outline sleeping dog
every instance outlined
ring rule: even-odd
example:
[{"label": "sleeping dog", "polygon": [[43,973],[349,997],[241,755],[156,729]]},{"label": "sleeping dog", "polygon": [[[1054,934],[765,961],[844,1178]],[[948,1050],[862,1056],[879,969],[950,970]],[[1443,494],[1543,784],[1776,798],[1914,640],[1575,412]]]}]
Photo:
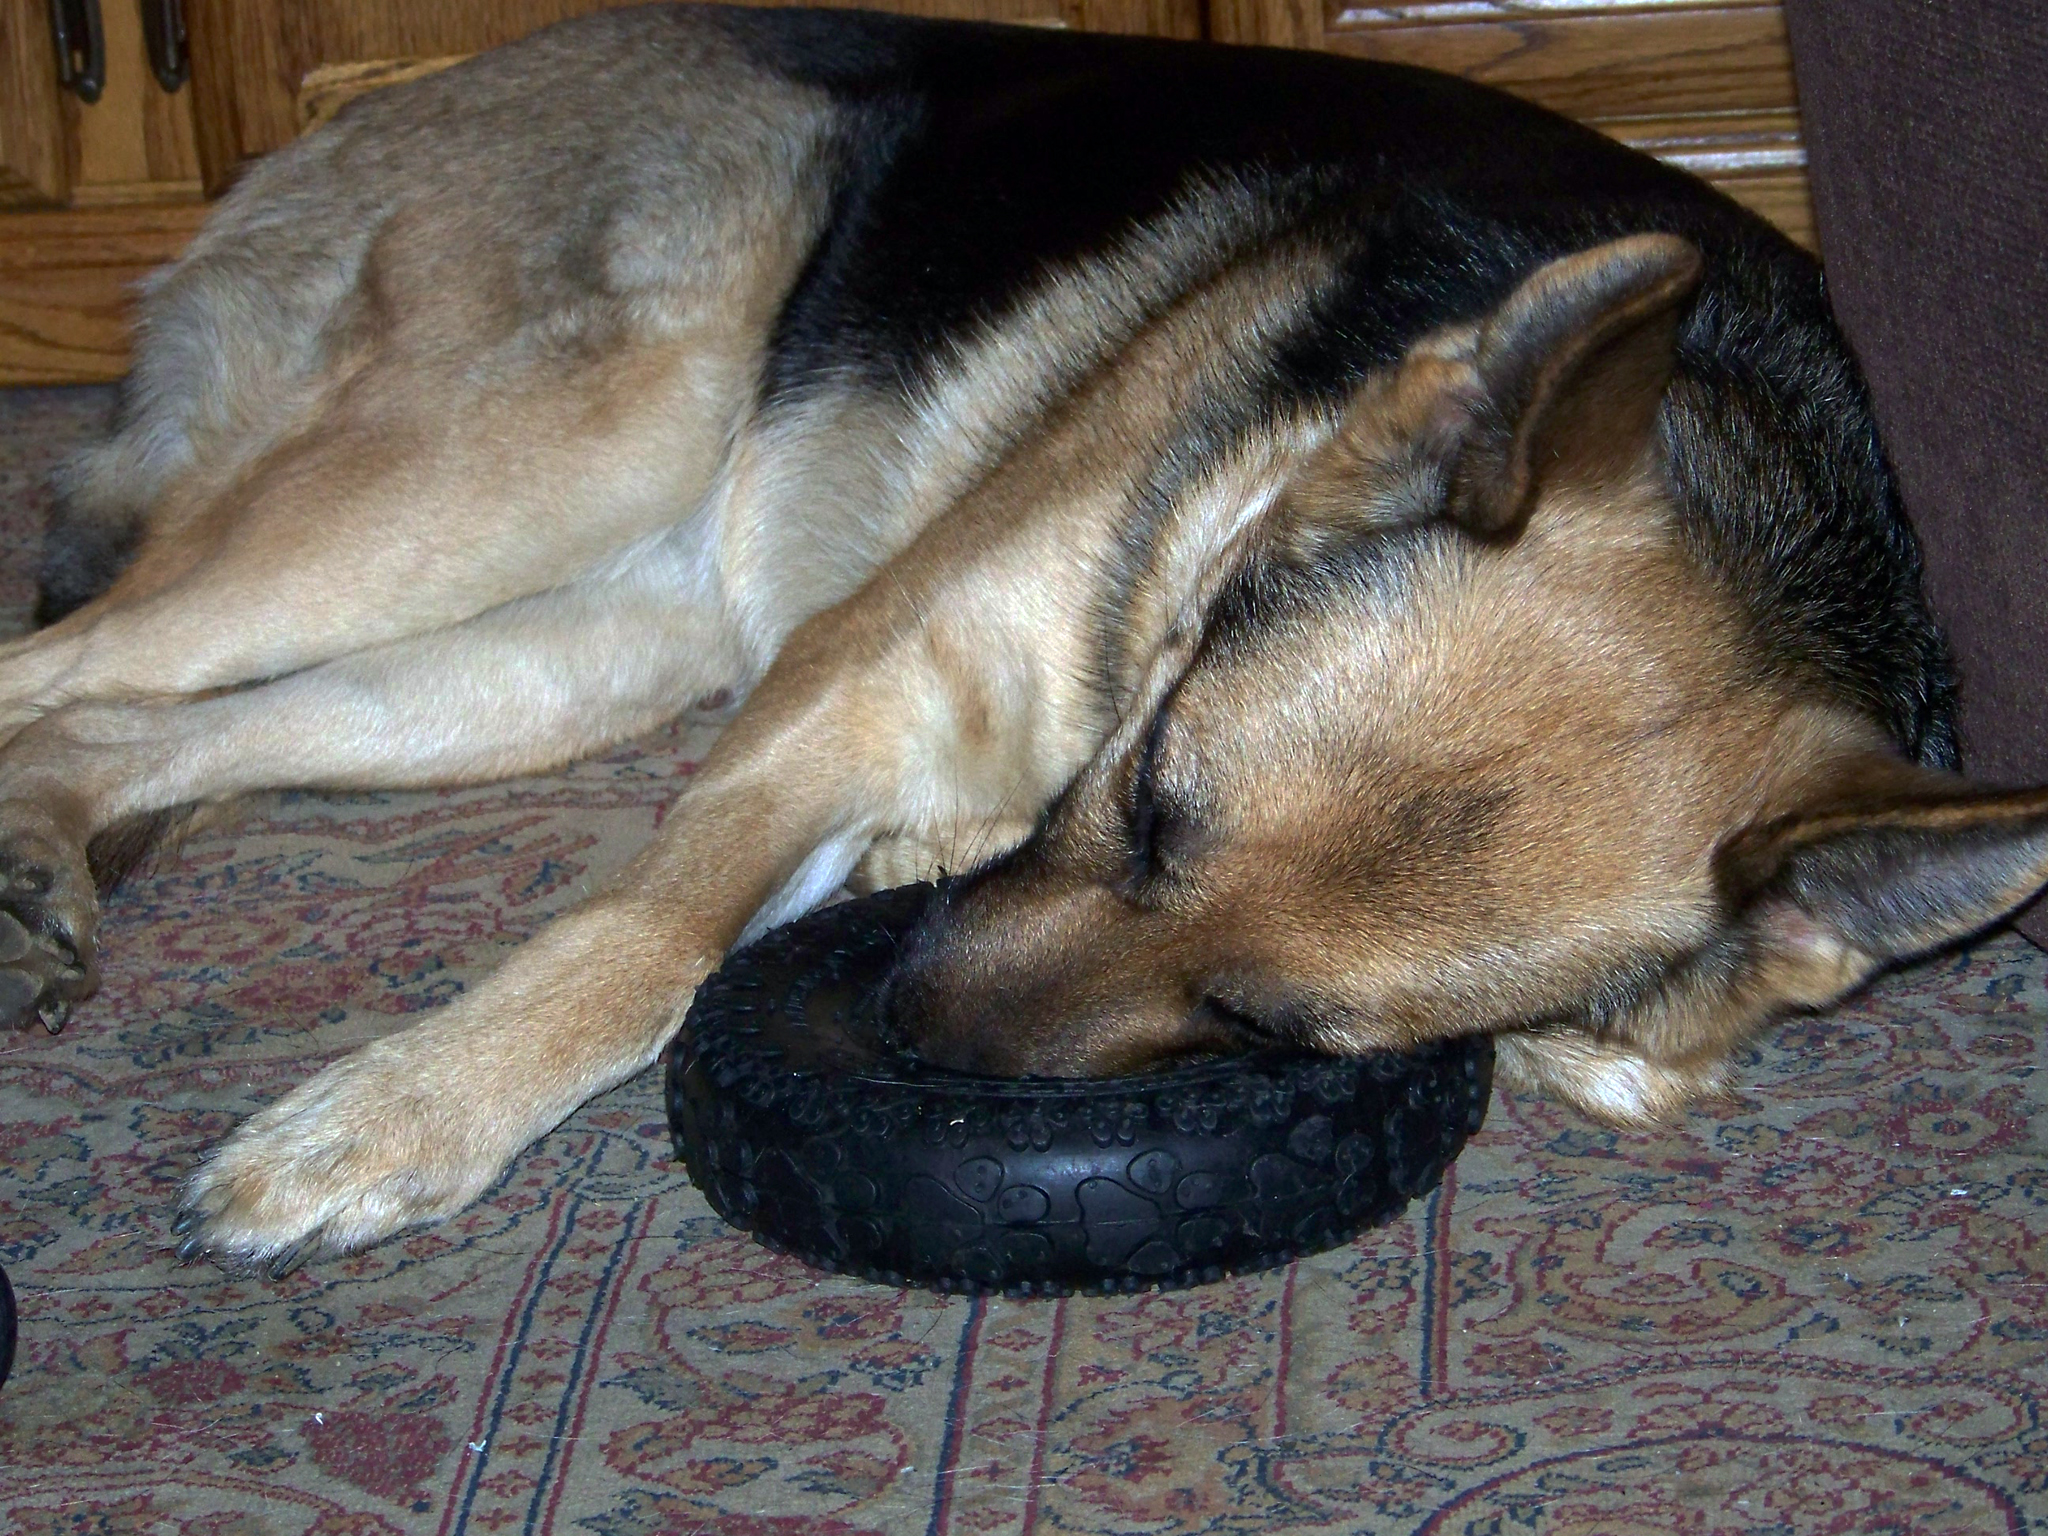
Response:
[{"label": "sleeping dog", "polygon": [[2048,791],[1988,794],[1954,778],[1951,683],[1867,404],[1808,257],[1715,191],[1555,116],[1433,73],[1309,56],[826,13],[655,7],[593,17],[372,98],[250,172],[145,302],[119,429],[74,466],[43,574],[43,630],[6,648],[0,675],[0,1009],[54,1026],[94,982],[94,861],[172,812],[270,786],[408,787],[534,774],[648,729],[721,689],[746,700],[649,846],[615,882],[438,1015],[343,1058],[243,1125],[193,1176],[177,1226],[187,1253],[283,1268],[461,1210],[535,1137],[654,1058],[723,952],[840,889],[956,871],[891,978],[894,1016],[932,1060],[987,1073],[1093,1074],[1272,1041],[1339,1053],[1488,1030],[1506,1076],[1622,1122],[1668,1114],[1722,1085],[1731,1050],[1777,1014],[1834,1001],[1883,966],[1991,923],[2048,881]]}]

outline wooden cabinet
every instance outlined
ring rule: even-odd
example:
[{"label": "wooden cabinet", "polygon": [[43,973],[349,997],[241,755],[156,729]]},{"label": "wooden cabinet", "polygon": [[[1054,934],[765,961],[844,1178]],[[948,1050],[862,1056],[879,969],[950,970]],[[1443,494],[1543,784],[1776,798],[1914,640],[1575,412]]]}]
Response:
[{"label": "wooden cabinet", "polygon": [[1221,40],[1305,47],[1445,69],[1504,89],[1594,124],[1613,136],[1709,178],[1809,246],[1814,240],[1788,39],[1779,0],[1416,0],[1395,4],[1366,4],[1348,0],[1212,0],[1209,35]]},{"label": "wooden cabinet", "polygon": [[[204,215],[204,197],[224,188],[244,160],[283,144],[360,92],[420,73],[617,0],[182,0],[192,77],[175,95],[160,89],[145,60],[140,0],[95,0],[104,29],[105,89],[92,106],[58,88],[49,0],[0,0],[0,385],[105,380],[126,371],[126,318],[135,286],[152,268],[176,255]],[[922,14],[1185,37],[1203,35],[1201,0],[871,0],[873,7]]]},{"label": "wooden cabinet", "polygon": [[[534,31],[547,23],[617,4],[620,0],[184,0],[190,13],[201,152],[209,190],[218,189],[241,159],[275,148],[361,91],[418,74]],[[1186,37],[1202,36],[1202,0],[865,0],[869,8],[912,14]]]},{"label": "wooden cabinet", "polygon": [[[91,106],[57,86],[49,0],[0,0],[0,384],[117,378],[126,366],[126,312],[135,283],[182,248],[215,194],[246,159],[281,145],[359,93],[433,68],[614,0],[183,0],[192,78],[174,94],[162,90],[146,63],[140,0],[96,0],[105,32],[105,91]],[[881,10],[1321,49],[1445,68],[1545,103],[1716,181],[1804,241],[1812,234],[1784,21],[1777,0],[1424,0],[1380,5],[1330,0],[867,0]]]},{"label": "wooden cabinet", "polygon": [[0,383],[49,382],[115,377],[125,368],[127,302],[134,285],[181,249],[200,219],[202,185],[191,94],[164,92],[150,73],[137,0],[107,0],[102,8],[104,83],[99,99],[90,106],[58,85],[48,0],[0,0]]},{"label": "wooden cabinet", "polygon": [[0,207],[64,205],[98,207],[196,197],[200,191],[200,174],[190,96],[162,91],[152,77],[145,52],[140,4],[113,2],[103,12],[104,85],[99,101],[90,106],[58,85],[47,0],[0,0]]}]

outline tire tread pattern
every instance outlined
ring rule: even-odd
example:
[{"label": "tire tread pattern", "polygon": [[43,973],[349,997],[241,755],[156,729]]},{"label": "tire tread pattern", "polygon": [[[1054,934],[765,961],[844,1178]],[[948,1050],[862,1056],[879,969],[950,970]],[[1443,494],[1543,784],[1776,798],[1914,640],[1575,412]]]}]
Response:
[{"label": "tire tread pattern", "polygon": [[1482,1035],[1439,1041],[1414,1052],[1341,1057],[1267,1052],[1106,1079],[997,1079],[967,1076],[919,1064],[894,1042],[873,1001],[898,942],[932,890],[919,885],[827,908],[769,934],[733,956],[701,986],[667,1061],[666,1102],[678,1153],[716,1212],[766,1245],[826,1270],[946,1292],[1058,1295],[1177,1288],[1277,1266],[1384,1224],[1432,1187],[1482,1120],[1491,1090],[1492,1043]]}]

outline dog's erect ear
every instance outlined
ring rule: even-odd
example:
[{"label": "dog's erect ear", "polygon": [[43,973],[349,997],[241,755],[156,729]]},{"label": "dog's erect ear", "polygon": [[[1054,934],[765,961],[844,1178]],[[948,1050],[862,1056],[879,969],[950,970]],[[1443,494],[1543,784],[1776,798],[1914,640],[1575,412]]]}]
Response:
[{"label": "dog's erect ear", "polygon": [[1830,1002],[1888,963],[1940,948],[2004,918],[2048,884],[2048,787],[2002,793],[1970,787],[1954,777],[1890,759],[1872,758],[1839,775],[1808,809],[1747,830],[1724,846],[1717,858],[1717,879],[1738,925],[1747,931],[1766,981],[1788,1005],[1816,1006]]},{"label": "dog's erect ear", "polygon": [[1677,323],[1703,266],[1693,246],[1673,235],[1644,235],[1616,241],[1537,268],[1485,319],[1431,334],[1417,343],[1400,365],[1370,380],[1356,393],[1334,435],[1295,473],[1271,531],[1277,546],[1303,559],[1330,541],[1446,516],[1477,536],[1494,537],[1518,531],[1544,485],[1568,475],[1593,485],[1626,473],[1641,457],[1672,369]]},{"label": "dog's erect ear", "polygon": [[1526,279],[1478,327],[1472,359],[1480,394],[1449,471],[1446,511],[1455,522],[1478,535],[1493,536],[1519,529],[1547,477],[1561,473],[1593,477],[1624,471],[1639,456],[1672,370],[1677,322],[1703,270],[1697,249],[1675,235],[1649,234],[1622,239],[1545,264]]}]

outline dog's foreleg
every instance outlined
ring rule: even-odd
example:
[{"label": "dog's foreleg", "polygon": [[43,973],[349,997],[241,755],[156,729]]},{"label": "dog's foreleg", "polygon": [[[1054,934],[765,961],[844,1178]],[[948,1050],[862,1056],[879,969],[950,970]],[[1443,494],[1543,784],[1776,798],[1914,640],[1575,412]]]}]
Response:
[{"label": "dog's foreleg", "polygon": [[629,880],[617,889],[549,925],[479,988],[404,1032],[374,1042],[330,1066],[242,1126],[195,1171],[175,1228],[187,1257],[207,1252],[230,1264],[261,1264],[280,1274],[311,1253],[361,1248],[408,1227],[453,1216],[487,1189],[515,1154],[589,1099],[651,1063],[673,1031],[695,987],[716,961],[716,951]]},{"label": "dog's foreleg", "polygon": [[946,683],[915,663],[835,660],[831,637],[787,650],[703,763],[656,839],[605,892],[542,931],[480,988],[415,1026],[336,1063],[237,1131],[193,1178],[183,1223],[188,1252],[210,1251],[232,1261],[287,1265],[314,1249],[346,1250],[457,1212],[485,1189],[518,1151],[597,1093],[649,1065],[676,1028],[697,985],[766,905],[804,904],[846,873],[878,825],[950,821],[1001,809],[974,799],[977,782],[1014,782],[1014,772],[979,772],[980,764],[933,760],[953,749]]},{"label": "dog's foreleg", "polygon": [[1629,1129],[1671,1120],[1692,1106],[1727,1092],[1729,1060],[1726,1050],[1710,1049],[1684,1060],[1668,1061],[1625,1044],[1603,1041],[1574,1031],[1539,1032],[1515,1030],[1495,1035],[1497,1079],[1508,1088],[1560,1098],[1594,1118]]}]

